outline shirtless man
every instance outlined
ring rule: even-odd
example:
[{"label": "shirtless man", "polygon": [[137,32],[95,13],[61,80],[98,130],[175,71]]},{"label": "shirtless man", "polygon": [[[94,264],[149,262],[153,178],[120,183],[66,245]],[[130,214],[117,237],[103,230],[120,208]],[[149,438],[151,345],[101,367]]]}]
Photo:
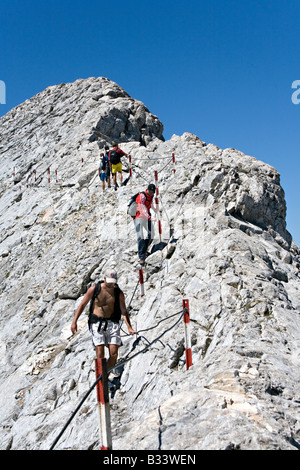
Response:
[{"label": "shirtless man", "polygon": [[[117,273],[114,271],[108,271],[104,277],[104,282],[101,283],[100,291],[94,301],[91,313],[89,317],[89,326],[95,348],[97,358],[105,358],[105,346],[109,347],[109,359],[107,365],[108,369],[114,366],[117,361],[119,347],[122,345],[119,322],[122,315],[130,335],[138,334],[132,328],[126,307],[124,294],[117,285]],[[77,333],[77,321],[80,316],[89,302],[92,300],[96,286],[94,285],[87,291],[75,313],[71,328],[73,334]]]}]

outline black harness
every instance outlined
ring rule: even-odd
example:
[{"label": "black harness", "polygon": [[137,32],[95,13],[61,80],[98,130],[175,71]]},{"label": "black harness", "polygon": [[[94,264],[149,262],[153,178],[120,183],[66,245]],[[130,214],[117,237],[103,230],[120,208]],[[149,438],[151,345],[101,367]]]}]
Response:
[{"label": "black harness", "polygon": [[104,324],[103,331],[106,331],[107,329],[109,319],[105,318],[101,318],[97,316],[92,313],[89,317],[89,327],[90,329],[90,325],[95,323],[99,323],[97,330],[98,332],[99,333],[102,328],[102,324],[103,326]]}]

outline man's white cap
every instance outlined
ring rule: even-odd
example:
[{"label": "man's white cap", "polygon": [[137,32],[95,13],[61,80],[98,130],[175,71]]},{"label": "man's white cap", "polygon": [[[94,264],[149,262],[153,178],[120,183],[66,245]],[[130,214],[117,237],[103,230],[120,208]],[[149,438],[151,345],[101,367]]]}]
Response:
[{"label": "man's white cap", "polygon": [[117,275],[116,271],[112,270],[107,270],[105,273],[105,281],[108,283],[116,283],[117,281]]}]

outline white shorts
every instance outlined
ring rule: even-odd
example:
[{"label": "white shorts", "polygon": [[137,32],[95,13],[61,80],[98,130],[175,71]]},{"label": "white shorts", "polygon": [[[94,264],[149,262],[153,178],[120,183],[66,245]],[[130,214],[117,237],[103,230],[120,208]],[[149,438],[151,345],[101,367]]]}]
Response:
[{"label": "white shorts", "polygon": [[90,329],[92,335],[92,339],[94,346],[106,345],[113,344],[121,346],[122,342],[120,335],[120,327],[119,323],[116,323],[109,320],[104,320],[99,328],[100,322],[92,323],[91,322]]}]

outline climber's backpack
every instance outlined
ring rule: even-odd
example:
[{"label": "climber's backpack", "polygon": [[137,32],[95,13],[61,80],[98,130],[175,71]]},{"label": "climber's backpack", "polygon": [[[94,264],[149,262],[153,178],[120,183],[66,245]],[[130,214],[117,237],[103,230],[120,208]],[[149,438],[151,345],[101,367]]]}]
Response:
[{"label": "climber's backpack", "polygon": [[120,156],[118,152],[116,152],[118,151],[114,149],[110,151],[110,160],[111,164],[115,165],[119,163],[120,163]]},{"label": "climber's backpack", "polygon": [[[127,212],[127,214],[134,218],[136,216],[137,206],[136,200],[137,198],[141,193],[139,192],[132,196],[128,205]],[[145,192],[142,192],[145,196],[147,199],[147,196]]]}]

